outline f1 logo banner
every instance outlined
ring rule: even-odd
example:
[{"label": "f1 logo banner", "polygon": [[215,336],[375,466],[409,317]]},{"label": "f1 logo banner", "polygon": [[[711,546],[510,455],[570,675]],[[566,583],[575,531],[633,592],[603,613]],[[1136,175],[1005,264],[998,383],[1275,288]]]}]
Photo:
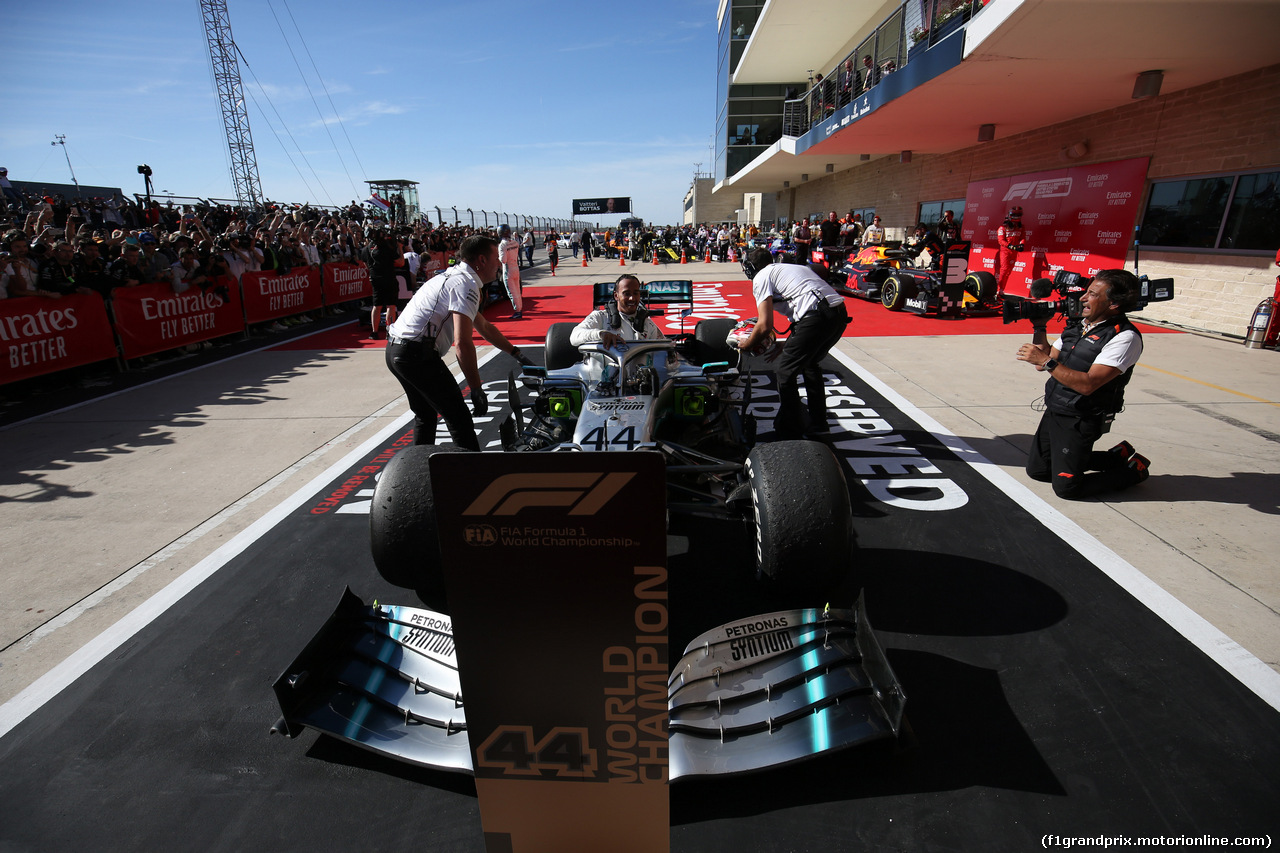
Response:
[{"label": "f1 logo banner", "polygon": [[581,453],[438,453],[430,460],[442,557],[486,846],[490,853],[563,850],[660,851],[669,850],[667,719],[668,627],[665,516],[665,467],[660,453],[639,451]]},{"label": "f1 logo banner", "polygon": [[1008,283],[1008,293],[1028,294],[1030,282],[1039,277],[1052,277],[1057,270],[1064,269],[1090,276],[1105,268],[1123,268],[1139,209],[1148,163],[1145,157],[972,182],[968,185],[961,237],[972,242],[968,270],[997,272],[998,239],[996,234],[1011,207],[1023,207],[1022,225],[1025,249],[1017,254]]}]

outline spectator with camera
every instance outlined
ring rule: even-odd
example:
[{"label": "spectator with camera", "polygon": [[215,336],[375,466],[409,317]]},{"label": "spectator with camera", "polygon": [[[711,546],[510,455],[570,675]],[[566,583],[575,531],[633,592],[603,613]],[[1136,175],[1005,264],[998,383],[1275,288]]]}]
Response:
[{"label": "spectator with camera", "polygon": [[4,241],[7,254],[0,263],[0,291],[8,298],[35,295],[38,275],[38,266],[30,254],[29,236],[23,231],[14,230],[5,235]]},{"label": "spectator with camera", "polygon": [[249,236],[241,231],[234,231],[228,235],[227,248],[223,253],[231,273],[238,281],[246,271],[261,271],[264,258],[263,252],[255,246]]},{"label": "spectator with camera", "polygon": [[1149,476],[1149,459],[1138,454],[1126,440],[1103,452],[1093,451],[1093,444],[1108,431],[1117,413],[1123,408],[1124,390],[1143,351],[1142,335],[1125,314],[1137,306],[1141,284],[1135,275],[1122,269],[1100,270],[1081,298],[1082,323],[1070,323],[1053,346],[1035,340],[1018,348],[1017,357],[1049,375],[1045,390],[1045,409],[1033,440],[1026,467],[1029,478],[1051,483],[1056,496],[1069,500],[1079,500],[1141,483]]}]

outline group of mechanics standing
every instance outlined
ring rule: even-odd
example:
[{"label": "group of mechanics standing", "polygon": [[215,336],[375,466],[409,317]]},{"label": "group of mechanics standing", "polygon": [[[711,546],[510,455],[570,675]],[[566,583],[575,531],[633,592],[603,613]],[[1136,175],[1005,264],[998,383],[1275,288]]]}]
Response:
[{"label": "group of mechanics standing", "polygon": [[[1092,450],[1123,406],[1123,393],[1142,351],[1142,335],[1125,316],[1139,298],[1139,280],[1125,270],[1100,270],[1082,299],[1083,322],[1069,326],[1052,346],[1038,338],[1020,347],[1016,357],[1047,373],[1045,411],[1035,435],[1025,470],[1032,479],[1050,482],[1059,498],[1081,499],[1140,483],[1148,477],[1149,462],[1124,441],[1102,453]],[[478,371],[474,332],[527,367],[533,363],[478,311],[483,287],[503,270],[509,288],[518,294],[518,244],[507,232],[501,242],[480,234],[466,238],[459,250],[459,263],[421,286],[389,330],[386,357],[388,368],[402,385],[415,416],[415,444],[435,444],[437,415],[443,418],[456,446],[479,451],[473,416],[484,416],[489,406]],[[749,335],[736,343],[742,352],[752,352],[775,338],[775,313],[788,321],[785,344],[768,353],[777,377],[780,406],[773,428],[777,441],[829,435],[823,361],[851,323],[842,294],[806,264],[776,263],[768,249],[756,248],[747,255],[758,319]],[[571,344],[599,342],[612,347],[623,341],[662,337],[641,307],[642,282],[630,273],[615,281],[614,306],[592,312],[572,333]],[[444,359],[452,345],[470,391],[471,410]],[[806,401],[802,403],[798,388],[803,380]]]}]

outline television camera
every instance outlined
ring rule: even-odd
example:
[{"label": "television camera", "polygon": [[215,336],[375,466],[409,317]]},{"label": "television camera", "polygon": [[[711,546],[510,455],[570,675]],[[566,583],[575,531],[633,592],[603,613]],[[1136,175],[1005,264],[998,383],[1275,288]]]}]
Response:
[{"label": "television camera", "polygon": [[[1041,278],[1031,282],[1028,297],[1005,294],[1002,312],[1003,323],[1007,324],[1025,319],[1031,321],[1034,326],[1042,326],[1055,315],[1061,314],[1071,321],[1079,321],[1084,315],[1081,299],[1093,278],[1065,270],[1058,270],[1053,279]],[[1143,275],[1139,276],[1140,288],[1137,304],[1133,310],[1140,311],[1150,303],[1168,301],[1174,299],[1174,280],[1170,278],[1152,280]]]}]

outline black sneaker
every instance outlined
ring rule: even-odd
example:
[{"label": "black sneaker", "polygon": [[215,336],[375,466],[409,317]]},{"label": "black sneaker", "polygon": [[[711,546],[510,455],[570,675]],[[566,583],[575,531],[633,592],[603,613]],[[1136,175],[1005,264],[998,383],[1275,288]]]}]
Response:
[{"label": "black sneaker", "polygon": [[514,311],[510,316],[510,320],[518,320],[522,319],[522,311]]},{"label": "black sneaker", "polygon": [[1128,441],[1123,441],[1111,448],[1107,452],[1116,456],[1123,460],[1129,460],[1136,452],[1133,446]]},{"label": "black sneaker", "polygon": [[1147,458],[1135,453],[1130,459],[1127,467],[1133,472],[1135,485],[1146,480],[1149,476],[1149,461]]}]

